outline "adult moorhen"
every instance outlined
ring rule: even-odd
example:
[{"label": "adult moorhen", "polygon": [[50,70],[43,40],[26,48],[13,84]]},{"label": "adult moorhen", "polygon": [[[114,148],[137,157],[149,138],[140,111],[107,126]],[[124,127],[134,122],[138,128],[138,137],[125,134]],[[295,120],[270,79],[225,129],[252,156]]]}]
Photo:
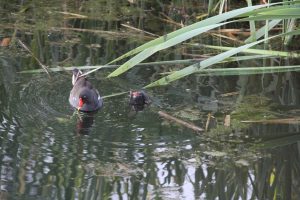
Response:
[{"label": "adult moorhen", "polygon": [[81,76],[82,72],[79,70],[75,68],[73,71],[72,81],[73,87],[70,93],[69,100],[71,106],[79,110],[80,111],[87,112],[91,112],[99,110],[103,105],[103,101],[97,89],[95,89],[92,85],[86,78]]}]

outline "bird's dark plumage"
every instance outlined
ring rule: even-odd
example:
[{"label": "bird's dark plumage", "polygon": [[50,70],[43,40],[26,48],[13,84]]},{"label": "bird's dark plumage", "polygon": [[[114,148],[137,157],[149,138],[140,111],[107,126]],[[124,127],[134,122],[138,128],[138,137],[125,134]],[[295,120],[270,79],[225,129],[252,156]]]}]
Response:
[{"label": "bird's dark plumage", "polygon": [[145,105],[149,105],[151,102],[151,101],[148,95],[143,91],[130,91],[130,95],[129,104],[135,111],[139,111],[143,110]]},{"label": "bird's dark plumage", "polygon": [[91,112],[99,110],[103,105],[103,101],[97,89],[95,89],[89,81],[84,77],[80,77],[82,74],[81,70],[75,69],[73,71],[72,81],[73,87],[70,93],[69,100],[71,106],[79,110],[80,111],[87,112]]}]

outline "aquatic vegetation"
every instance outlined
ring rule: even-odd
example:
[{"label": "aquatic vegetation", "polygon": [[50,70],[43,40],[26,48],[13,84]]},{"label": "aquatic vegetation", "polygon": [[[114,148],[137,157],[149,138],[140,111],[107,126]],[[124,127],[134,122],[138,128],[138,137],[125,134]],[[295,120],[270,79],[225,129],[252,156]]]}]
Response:
[{"label": "aquatic vegetation", "polygon": [[238,103],[235,109],[234,110],[231,114],[234,119],[241,121],[249,120],[253,120],[270,119],[275,117],[276,116],[276,112],[274,112],[274,110],[271,99],[266,98],[268,97],[253,95],[249,95],[251,96],[246,96],[244,97],[242,102]]},{"label": "aquatic vegetation", "polygon": [[[184,68],[145,86],[145,88],[156,86],[166,85],[173,81],[177,80],[194,73],[202,73],[206,68],[233,56],[238,53],[251,51],[251,53],[267,55],[280,56],[299,57],[299,54],[295,53],[280,52],[276,53],[267,49],[265,50],[255,49],[247,50],[250,48],[256,46],[261,43],[268,42],[269,40],[281,37],[287,38],[291,38],[291,36],[300,34],[299,30],[290,29],[281,33],[270,36],[266,33],[269,31],[275,26],[286,19],[294,19],[300,17],[300,10],[298,6],[299,2],[287,2],[283,3],[278,3],[266,4],[254,6],[250,6],[226,12],[206,19],[175,31],[146,43],[113,60],[109,64],[131,56],[135,55],[111,73],[107,77],[112,77],[119,76],[155,53],[164,49],[166,49],[190,39],[194,37],[207,32],[218,27],[224,27],[231,23],[239,23],[249,21],[252,35],[245,40],[246,44],[235,48],[231,48],[219,46],[214,47],[220,49],[226,49],[226,51]],[[256,31],[253,27],[253,21],[274,20],[270,22],[267,21],[265,26]],[[261,68],[261,73],[269,70],[268,67]],[[96,68],[86,73],[87,75],[99,69]],[[233,70],[238,74],[241,68],[237,68]],[[294,70],[298,70],[298,66],[294,66]],[[265,35],[264,39],[256,40]],[[213,46],[204,46],[202,47],[213,48]],[[286,67],[281,66],[284,72]],[[223,69],[219,69],[221,72]]]}]

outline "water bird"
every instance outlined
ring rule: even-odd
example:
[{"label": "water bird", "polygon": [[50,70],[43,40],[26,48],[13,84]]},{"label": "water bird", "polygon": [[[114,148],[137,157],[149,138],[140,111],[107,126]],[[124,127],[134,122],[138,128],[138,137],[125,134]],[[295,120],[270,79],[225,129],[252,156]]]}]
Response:
[{"label": "water bird", "polygon": [[95,89],[92,85],[86,78],[86,77],[81,76],[83,72],[78,69],[76,68],[71,72],[73,73],[72,78],[73,89],[70,91],[69,102],[71,106],[75,108],[79,111],[86,112],[93,112],[99,110],[103,105],[103,101],[97,89]]},{"label": "water bird", "polygon": [[130,91],[130,95],[129,104],[131,106],[134,111],[139,111],[143,110],[145,105],[149,105],[151,102],[150,98],[146,92],[144,91]]}]

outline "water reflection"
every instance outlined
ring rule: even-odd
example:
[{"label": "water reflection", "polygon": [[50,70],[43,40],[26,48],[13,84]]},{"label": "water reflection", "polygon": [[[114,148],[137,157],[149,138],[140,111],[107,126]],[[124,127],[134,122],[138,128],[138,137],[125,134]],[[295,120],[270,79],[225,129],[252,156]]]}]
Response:
[{"label": "water reflection", "polygon": [[[38,74],[37,76],[21,77],[20,84],[9,84],[9,90],[4,87],[0,87],[11,98],[0,96],[2,108],[0,117],[1,169],[0,174],[2,197],[8,199],[103,199],[107,198],[116,199],[249,199],[274,199],[275,196],[284,199],[298,199],[300,194],[298,181],[300,165],[299,146],[299,125],[256,125],[247,130],[249,137],[259,138],[258,143],[255,139],[243,140],[234,140],[244,138],[244,134],[237,130],[229,135],[214,136],[209,134],[202,136],[196,136],[193,132],[164,122],[156,115],[155,106],[138,113],[138,117],[132,118],[127,118],[128,98],[120,97],[108,99],[103,109],[96,114],[75,115],[75,118],[71,118],[72,111],[69,107],[67,100],[70,87],[57,90],[52,90],[70,82],[69,76],[59,75],[49,80]],[[109,80],[100,80],[104,93],[109,93],[113,83]],[[92,81],[97,85],[98,81],[92,77]],[[119,88],[116,83],[113,88]],[[199,103],[197,97],[194,102]],[[79,135],[84,137],[75,137]]]},{"label": "water reflection", "polygon": [[76,129],[76,133],[79,135],[88,135],[90,132],[94,122],[94,115],[98,112],[84,113],[81,112],[76,114],[77,118]]}]

